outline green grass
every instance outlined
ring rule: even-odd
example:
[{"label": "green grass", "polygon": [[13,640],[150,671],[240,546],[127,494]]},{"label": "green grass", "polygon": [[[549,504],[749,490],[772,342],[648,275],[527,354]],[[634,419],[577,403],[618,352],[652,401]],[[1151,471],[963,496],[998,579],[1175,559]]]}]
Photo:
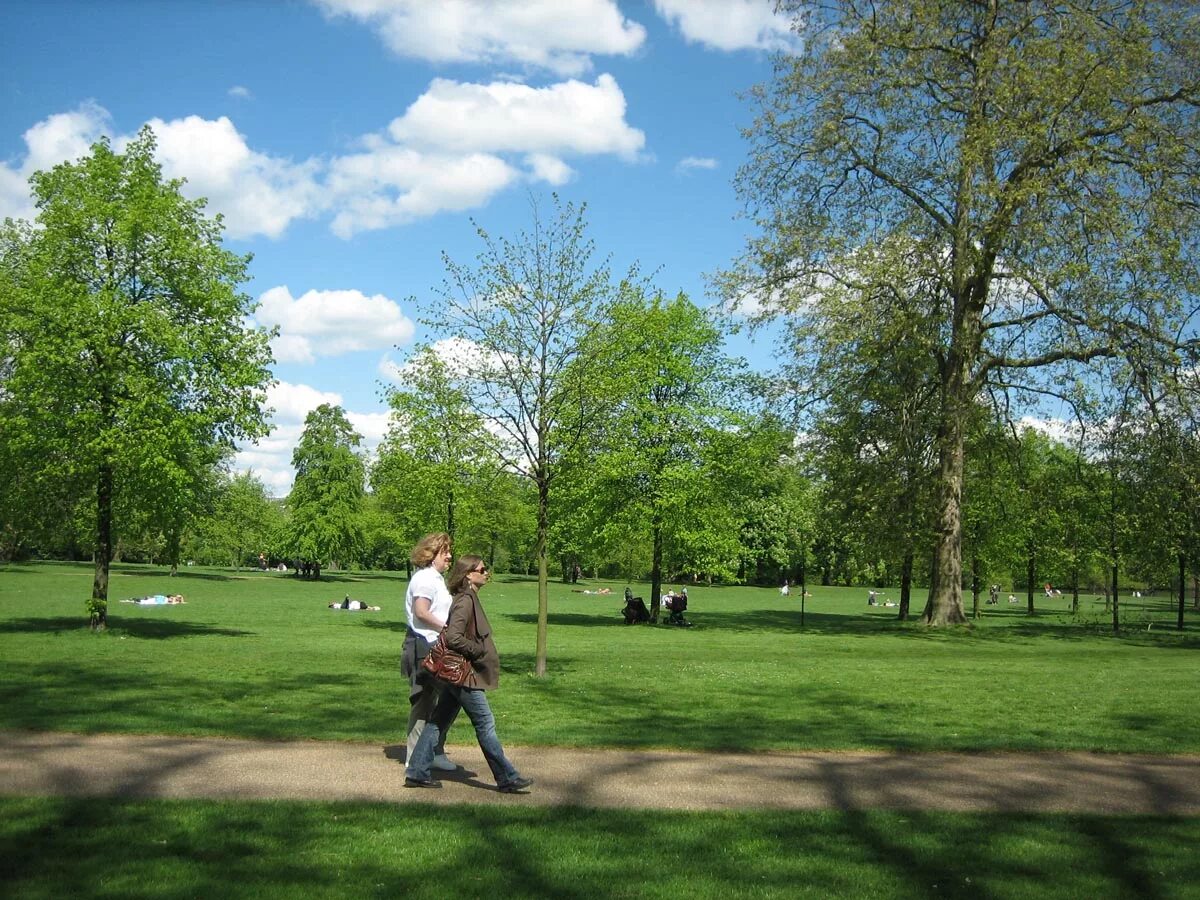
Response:
[{"label": "green grass", "polygon": [[661,813],[569,809],[436,808],[357,804],[0,799],[0,869],[8,897],[57,899],[64,897],[131,898],[593,897],[984,898],[1187,898],[1200,896],[1200,821],[1131,817],[799,812]]},{"label": "green grass", "polygon": [[[1200,752],[1200,721],[1193,709],[1200,617],[1189,611],[1186,631],[1176,632],[1168,600],[1125,601],[1125,631],[1114,637],[1100,605],[1088,598],[1078,618],[1059,607],[1029,618],[1022,607],[1002,605],[970,630],[940,631],[894,620],[894,608],[867,609],[864,589],[814,588],[802,628],[797,597],[783,598],[774,589],[700,586],[690,589],[692,629],[621,625],[621,583],[610,596],[584,595],[551,583],[548,677],[533,677],[537,594],[532,580],[500,577],[483,593],[503,660],[503,684],[491,697],[503,741],[510,744],[722,750],[877,749],[1077,749],[1148,752]],[[404,633],[402,574],[340,575],[315,584],[271,573],[189,570],[174,579],[152,567],[116,566],[111,587],[110,630],[98,635],[87,630],[82,604],[90,591],[90,567],[71,563],[0,566],[0,728],[92,732],[123,732],[395,742],[403,730],[407,696],[396,666]],[[181,591],[189,601],[184,606],[144,608],[114,602],[121,597]],[[382,612],[333,612],[325,605],[347,593],[383,607]]]},{"label": "green grass", "polygon": [[[0,894],[21,898],[346,897],[926,897],[1037,898],[1200,897],[1200,818],[754,811],[725,813],[355,804],[0,798]],[[968,631],[935,631],[894,621],[894,609],[865,607],[865,590],[815,588],[801,627],[797,600],[767,588],[691,588],[691,629],[621,625],[621,583],[609,597],[586,596],[552,583],[549,676],[533,678],[536,590],[531,580],[499,577],[484,595],[504,662],[503,684],[492,698],[505,744],[702,749],[1089,749],[1161,753],[1200,751],[1200,722],[1192,707],[1200,637],[1194,612],[1180,634],[1166,600],[1125,601],[1125,632],[1113,637],[1101,606],[1090,601],[1077,618],[1049,609],[1032,618],[1005,604]],[[89,633],[83,612],[91,567],[69,563],[0,566],[0,728],[400,742],[408,707],[396,664],[403,635],[403,577],[389,574],[339,575],[315,585],[272,574],[190,569],[175,579],[152,567],[116,566],[111,596],[182,592],[185,606],[142,608],[112,602],[108,633]],[[325,605],[347,593],[385,607],[381,613],[332,612]]]}]

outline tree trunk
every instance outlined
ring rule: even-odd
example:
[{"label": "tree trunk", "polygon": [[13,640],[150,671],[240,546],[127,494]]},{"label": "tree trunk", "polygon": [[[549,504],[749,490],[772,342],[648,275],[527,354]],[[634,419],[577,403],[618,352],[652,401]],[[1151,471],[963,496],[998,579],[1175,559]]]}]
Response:
[{"label": "tree trunk", "polygon": [[548,581],[547,540],[548,534],[548,482],[544,470],[538,474],[538,517],[535,550],[538,580],[538,616],[537,621],[535,675],[541,677],[546,674],[547,666]]},{"label": "tree trunk", "polygon": [[1027,561],[1027,612],[1030,616],[1035,614],[1035,602],[1034,597],[1036,573],[1036,556],[1035,551],[1031,549]]},{"label": "tree trunk", "polygon": [[976,555],[972,557],[972,600],[973,618],[978,620],[981,614],[980,605],[980,558]]},{"label": "tree trunk", "polygon": [[1119,618],[1118,569],[1118,565],[1115,561],[1112,566],[1112,570],[1111,574],[1112,580],[1111,588],[1112,592],[1112,605],[1111,603],[1113,628],[1114,633],[1118,633],[1120,629]]},{"label": "tree trunk", "polygon": [[898,617],[899,621],[907,621],[909,616],[910,608],[914,554],[911,548],[905,554],[902,564],[901,583]]},{"label": "tree trunk", "polygon": [[97,521],[96,542],[94,554],[94,580],[91,601],[89,605],[89,625],[92,630],[104,630],[107,625],[107,609],[110,563],[113,549],[112,532],[112,508],[114,481],[113,468],[111,462],[103,462],[99,468],[97,482]]},{"label": "tree trunk", "polygon": [[1181,631],[1184,630],[1185,607],[1186,597],[1186,579],[1187,561],[1186,554],[1181,550],[1178,556],[1179,588],[1178,596],[1177,629]]},{"label": "tree trunk", "polygon": [[1072,614],[1077,614],[1079,605],[1079,570],[1077,567],[1072,570],[1071,581],[1072,598],[1071,609]]},{"label": "tree trunk", "polygon": [[653,543],[651,581],[651,602],[650,607],[651,623],[657,624],[658,620],[661,600],[662,562],[662,527],[660,522],[655,521],[652,526],[652,537]]},{"label": "tree trunk", "polygon": [[932,584],[923,617],[924,622],[932,627],[967,623],[962,600],[961,513],[964,464],[964,445],[962,416],[958,408],[962,389],[962,370],[947,376],[944,388],[942,422],[939,426],[938,516]]}]

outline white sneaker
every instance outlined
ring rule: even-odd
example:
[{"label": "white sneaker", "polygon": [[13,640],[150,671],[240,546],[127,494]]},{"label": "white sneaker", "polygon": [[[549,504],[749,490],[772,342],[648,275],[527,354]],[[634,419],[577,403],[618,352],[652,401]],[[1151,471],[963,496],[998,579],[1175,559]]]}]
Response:
[{"label": "white sneaker", "polygon": [[432,766],[433,769],[443,771],[456,771],[459,767],[454,763],[444,754],[438,754],[433,757]]}]

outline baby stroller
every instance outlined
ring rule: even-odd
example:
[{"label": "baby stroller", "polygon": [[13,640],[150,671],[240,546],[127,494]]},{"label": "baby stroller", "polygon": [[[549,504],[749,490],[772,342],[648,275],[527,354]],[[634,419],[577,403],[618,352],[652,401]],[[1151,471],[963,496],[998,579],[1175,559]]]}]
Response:
[{"label": "baby stroller", "polygon": [[667,600],[666,607],[669,612],[669,616],[666,624],[686,627],[690,627],[692,623],[684,618],[683,614],[687,607],[687,597],[686,592],[677,595],[673,595]]},{"label": "baby stroller", "polygon": [[625,625],[650,622],[650,614],[642,598],[627,595],[626,600],[626,604],[622,611]]}]

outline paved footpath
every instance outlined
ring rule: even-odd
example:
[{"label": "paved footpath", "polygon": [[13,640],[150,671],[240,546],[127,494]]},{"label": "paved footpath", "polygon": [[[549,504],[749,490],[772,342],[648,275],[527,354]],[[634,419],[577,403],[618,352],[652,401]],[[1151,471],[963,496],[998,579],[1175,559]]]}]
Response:
[{"label": "paved footpath", "polygon": [[491,803],[698,810],[738,809],[864,809],[1200,815],[1200,757],[1086,753],[933,753],[827,752],[740,754],[507,747],[508,756],[537,783],[526,795],[498,794],[477,746],[452,745],[447,752],[464,767],[443,777],[441,790],[403,787],[403,746],[308,741],[268,742],[233,739],[99,734],[0,732],[0,795],[336,800],[396,803]]}]

